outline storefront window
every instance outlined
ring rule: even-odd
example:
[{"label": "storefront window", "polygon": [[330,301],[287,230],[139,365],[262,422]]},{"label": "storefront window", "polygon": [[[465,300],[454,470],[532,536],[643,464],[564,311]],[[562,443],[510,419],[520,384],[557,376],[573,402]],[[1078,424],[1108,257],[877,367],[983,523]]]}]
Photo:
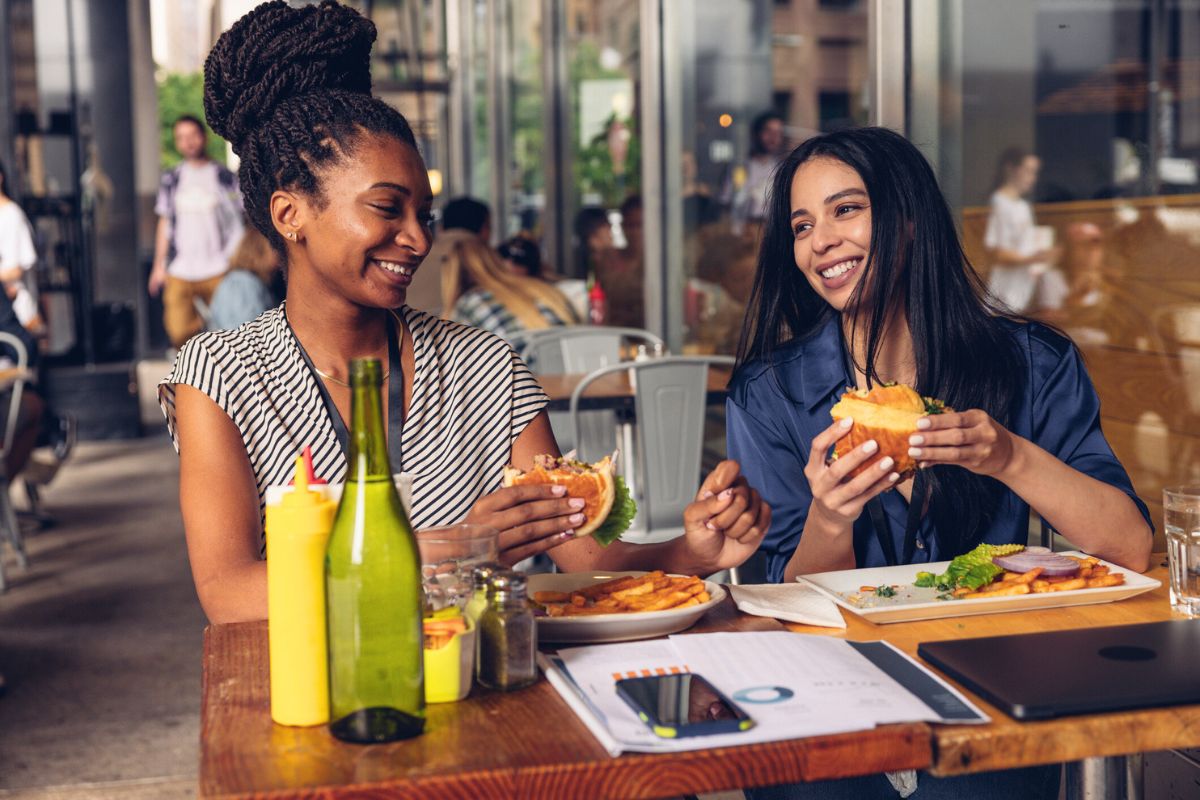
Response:
[{"label": "storefront window", "polygon": [[1083,351],[1101,398],[1104,431],[1144,499],[1157,511],[1162,485],[1200,478],[1200,405],[1195,400],[1200,382],[1200,199],[1200,0],[1095,0],[1086,4],[1030,0],[1001,4],[978,0],[951,4],[911,2],[910,138],[925,149],[962,221],[964,247],[974,266],[1012,309],[1060,326]]}]

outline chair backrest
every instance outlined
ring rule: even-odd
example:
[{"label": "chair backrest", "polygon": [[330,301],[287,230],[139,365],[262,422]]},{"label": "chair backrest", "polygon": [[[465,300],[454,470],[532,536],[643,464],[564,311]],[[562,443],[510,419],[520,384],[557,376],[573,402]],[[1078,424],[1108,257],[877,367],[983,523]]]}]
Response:
[{"label": "chair backrest", "polygon": [[631,340],[661,347],[665,344],[661,338],[647,331],[634,328],[581,325],[560,327],[521,332],[511,336],[510,341],[522,354],[535,374],[581,374],[620,362],[622,341]]},{"label": "chair backrest", "polygon": [[23,341],[15,335],[0,331],[0,345],[6,345],[14,351],[17,357],[16,361],[17,377],[12,385],[8,413],[5,425],[3,441],[0,445],[0,471],[3,471],[3,461],[11,447],[17,423],[22,393],[26,379],[26,372],[28,364],[28,352]]},{"label": "chair backrest", "polygon": [[734,366],[734,359],[726,356],[669,356],[638,362],[627,362],[593,371],[574,389],[569,406],[574,430],[578,439],[579,401],[592,382],[608,374],[629,370],[635,386],[636,438],[639,461],[637,472],[641,489],[639,516],[647,530],[680,527],[684,508],[694,499],[699,486],[709,367]]},{"label": "chair backrest", "polygon": [[[581,374],[619,363],[621,359],[621,346],[624,341],[635,341],[662,348],[664,344],[661,338],[645,330],[619,327],[580,325],[525,331],[510,337],[510,342],[516,347],[535,374]],[[551,412],[550,420],[560,447],[565,451],[575,450],[581,458],[594,460],[613,448],[616,419],[611,411],[590,411],[583,414],[578,425],[574,426],[561,412]]]}]

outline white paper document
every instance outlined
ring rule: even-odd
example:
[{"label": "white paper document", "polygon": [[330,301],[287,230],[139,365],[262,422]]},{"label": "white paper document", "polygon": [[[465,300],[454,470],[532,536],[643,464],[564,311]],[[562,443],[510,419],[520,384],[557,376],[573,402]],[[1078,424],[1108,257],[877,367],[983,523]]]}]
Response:
[{"label": "white paper document", "polygon": [[[549,680],[612,756],[622,752],[672,752],[764,742],[869,729],[881,724],[910,721],[985,722],[989,719],[958,692],[899,651],[883,643],[854,643],[834,638],[785,632],[676,635],[667,639],[565,649],[541,662]],[[701,674],[754,719],[755,727],[743,732],[670,739],[657,738],[615,691],[615,682],[622,678],[684,672]]]}]

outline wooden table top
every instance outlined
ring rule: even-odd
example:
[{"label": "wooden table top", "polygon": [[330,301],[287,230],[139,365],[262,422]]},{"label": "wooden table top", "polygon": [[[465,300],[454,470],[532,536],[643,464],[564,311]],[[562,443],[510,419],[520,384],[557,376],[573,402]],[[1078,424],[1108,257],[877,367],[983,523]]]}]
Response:
[{"label": "wooden table top", "polygon": [[[581,397],[580,408],[584,410],[606,410],[633,409],[634,391],[626,372],[607,374],[593,382]],[[550,399],[549,410],[562,411],[568,410],[571,394],[587,374],[540,374],[535,377]],[[712,368],[708,370],[707,399],[709,404],[722,402],[728,393],[726,388],[731,376],[730,370],[722,368]]]},{"label": "wooden table top", "polygon": [[[1081,715],[1042,721],[1017,721],[973,693],[962,691],[994,720],[988,725],[933,725],[933,773],[942,776],[1176,748],[1200,746],[1200,705]],[[844,632],[787,623],[788,628],[797,632],[832,635],[859,641],[884,639],[915,657],[920,642],[1163,621],[1179,617],[1171,613],[1168,596],[1168,577],[1162,554],[1155,554],[1148,576],[1162,581],[1161,588],[1119,602],[1052,609],[880,625],[868,622],[852,613],[843,611],[849,627]]]},{"label": "wooden table top", "polygon": [[[883,726],[871,731],[676,754],[631,754],[610,758],[545,679],[513,695],[476,690],[464,703],[429,705],[426,734],[407,742],[361,747],[334,740],[325,727],[291,728],[274,725],[269,718],[268,654],[265,622],[210,626],[205,634],[199,796],[207,798],[314,798],[403,796],[407,798],[557,798],[602,797],[647,798],[927,767],[932,761],[930,726],[920,723]],[[728,600],[692,630],[782,630],[778,621],[740,615]]]}]

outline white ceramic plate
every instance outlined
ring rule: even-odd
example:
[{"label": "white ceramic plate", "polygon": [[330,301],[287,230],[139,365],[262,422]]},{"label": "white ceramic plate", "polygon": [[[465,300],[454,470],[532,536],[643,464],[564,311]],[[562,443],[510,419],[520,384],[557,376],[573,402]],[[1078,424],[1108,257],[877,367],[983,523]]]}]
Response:
[{"label": "white ceramic plate", "polygon": [[[938,600],[936,588],[917,588],[912,585],[918,571],[944,573],[949,561],[930,563],[838,571],[799,576],[797,580],[810,584],[842,607],[874,623],[888,623],[1112,602],[1134,596],[1159,587],[1162,582],[1104,561],[1112,572],[1124,573],[1125,583],[1119,586],[1058,592],[1036,593],[1006,597],[960,600]],[[865,586],[896,585],[897,596],[890,598],[865,597],[858,588]],[[1063,554],[1083,557],[1082,553],[1071,551]],[[857,603],[850,599],[855,595],[861,596]]]},{"label": "white ceramic plate", "polygon": [[[725,589],[717,583],[705,580],[705,585],[711,599],[706,603],[685,608],[638,613],[613,614],[573,617],[538,617],[538,636],[540,642],[573,643],[603,643],[656,637],[678,632],[691,626],[726,597]],[[582,572],[529,575],[528,592],[531,598],[536,591],[568,592],[603,581],[625,576],[641,576],[646,572]]]}]

